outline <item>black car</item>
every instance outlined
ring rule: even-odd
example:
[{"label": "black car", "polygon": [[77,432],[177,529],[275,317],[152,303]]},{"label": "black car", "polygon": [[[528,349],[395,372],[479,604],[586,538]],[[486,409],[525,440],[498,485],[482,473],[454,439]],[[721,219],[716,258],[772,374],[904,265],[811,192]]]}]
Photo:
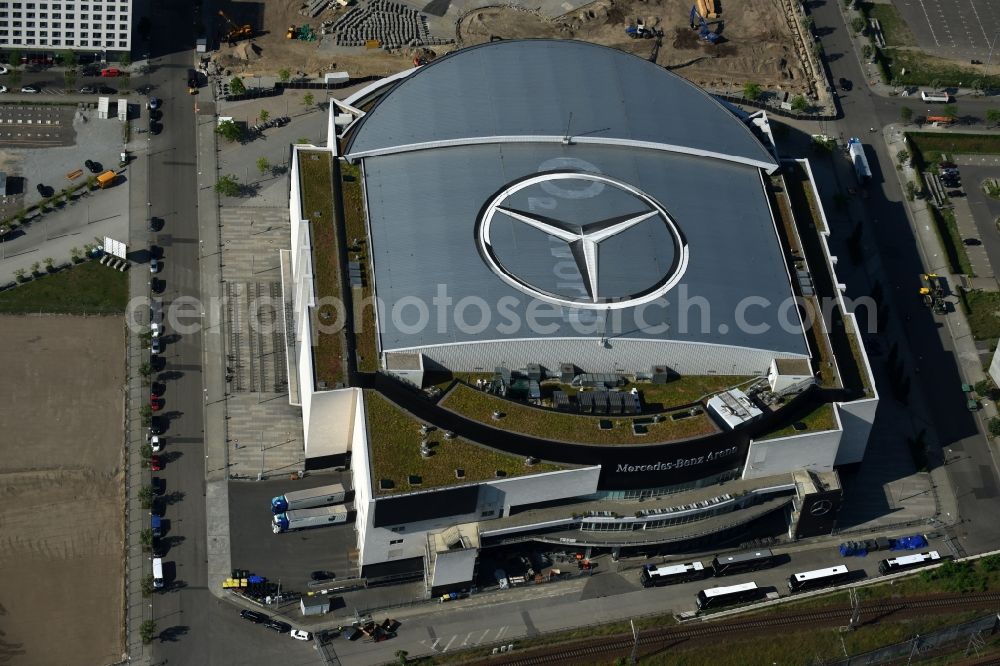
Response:
[{"label": "black car", "polygon": [[100,68],[95,65],[89,65],[82,68],[82,76],[100,76]]},{"label": "black car", "polygon": [[151,289],[153,293],[160,294],[164,291],[165,287],[165,280],[160,279],[156,278],[152,278],[150,283]]},{"label": "black car", "polygon": [[150,432],[154,435],[163,435],[166,431],[166,426],[165,421],[161,418],[163,417],[153,416],[150,423]]},{"label": "black car", "polygon": [[846,78],[840,77],[839,82],[840,88],[844,91],[850,91],[852,88],[852,82]]},{"label": "black car", "polygon": [[151,477],[151,485],[156,496],[164,496],[166,489],[166,484],[165,480],[159,477]]},{"label": "black car", "polygon": [[84,86],[79,89],[79,93],[84,94],[95,94],[98,92],[98,88],[94,86],[88,86]]},{"label": "black car", "polygon": [[948,197],[957,198],[964,197],[965,193],[960,190],[952,190],[947,192]]},{"label": "black car", "polygon": [[149,120],[148,127],[150,133],[154,135],[158,135],[162,129],[162,125],[158,123],[151,117]]},{"label": "black car", "polygon": [[270,626],[270,619],[268,615],[255,611],[245,609],[240,611],[240,616],[244,619],[252,622],[256,624],[260,624],[268,622]]},{"label": "black car", "polygon": [[108,86],[100,86],[98,89],[98,93],[107,95],[114,94],[118,92],[115,88]]},{"label": "black car", "polygon": [[46,193],[48,189],[44,184],[40,183],[36,185],[36,189],[38,193],[42,196],[46,196]]},{"label": "black car", "polygon": [[266,622],[266,628],[271,629],[280,633],[288,633],[292,627],[287,623],[277,620],[272,619]]},{"label": "black car", "polygon": [[102,173],[103,167],[101,163],[93,161],[89,159],[85,161],[85,165],[90,172],[94,174]]},{"label": "black car", "polygon": [[163,226],[163,222],[162,218],[155,217],[151,217],[149,221],[149,231],[154,232],[159,231]]},{"label": "black car", "polygon": [[967,238],[963,240],[963,244],[967,246],[977,246],[982,245],[982,241],[978,239],[974,238]]},{"label": "black car", "polygon": [[336,577],[333,572],[321,570],[311,572],[311,579],[314,581],[321,581],[334,579]]},{"label": "black car", "polygon": [[958,169],[958,164],[948,161],[943,161],[939,163],[940,168],[945,169]]},{"label": "black car", "polygon": [[152,542],[151,550],[152,556],[160,558],[165,557],[168,550],[168,548],[166,544],[163,540],[158,538],[154,538]]}]

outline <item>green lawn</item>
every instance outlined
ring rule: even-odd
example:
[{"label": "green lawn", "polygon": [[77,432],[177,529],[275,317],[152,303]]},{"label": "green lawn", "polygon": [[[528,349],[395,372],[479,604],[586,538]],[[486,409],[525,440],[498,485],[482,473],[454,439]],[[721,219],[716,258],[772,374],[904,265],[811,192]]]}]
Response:
[{"label": "green lawn", "polygon": [[[356,239],[361,240],[358,251],[349,251],[350,260],[360,262],[366,273],[370,265],[370,251],[365,220],[364,196],[360,178],[360,170],[357,166],[341,161],[341,167],[345,230],[349,245]],[[373,308],[357,305],[356,310],[359,315],[355,321],[355,341],[359,358],[359,370],[363,372],[376,372],[379,364]],[[368,277],[363,281],[362,301],[370,301],[372,293]]]},{"label": "green lawn", "polygon": [[976,290],[963,293],[962,299],[965,306],[969,325],[974,338],[980,340],[994,340],[1000,337],[1000,292],[989,292]]},{"label": "green lawn", "polygon": [[[333,195],[331,187],[331,158],[328,152],[299,152],[300,184],[303,217],[311,221],[314,276],[317,299],[331,298],[343,301],[340,286],[340,272],[333,212]],[[344,331],[318,332],[313,354],[316,380],[325,382],[330,389],[344,380]],[[319,309],[318,316],[320,325],[327,320],[336,322],[337,312],[330,306]]]},{"label": "green lawn", "polygon": [[[835,426],[835,422],[832,404],[824,403],[803,417],[796,419],[794,423],[757,439],[766,440],[795,435],[832,430]],[[805,429],[796,429],[795,424],[804,424]]]},{"label": "green lawn", "polygon": [[[641,436],[634,435],[630,426],[633,417],[604,417],[613,423],[613,428],[606,430],[599,429],[598,424],[602,417],[570,414],[534,407],[494,396],[459,383],[445,397],[440,404],[444,407],[470,418],[498,428],[553,440],[587,444],[624,444],[641,445],[697,437],[715,433],[719,430],[705,412],[679,420],[672,419],[670,413],[666,414],[662,422],[648,425],[648,434]],[[494,421],[491,416],[495,410],[506,414],[501,419]]]},{"label": "green lawn", "polygon": [[919,132],[908,132],[906,136],[911,152],[919,161],[925,169],[936,168],[938,162],[945,161],[944,153],[950,159],[957,154],[1000,154],[1000,133],[988,134],[931,133]]},{"label": "green lawn", "polygon": [[866,12],[869,17],[878,20],[886,43],[888,47],[912,46],[916,44],[915,38],[900,14],[892,4],[883,4],[866,4]]},{"label": "green lawn", "polygon": [[634,388],[641,392],[644,403],[653,409],[666,410],[678,406],[692,403],[701,398],[744,383],[753,378],[746,376],[706,375],[700,376],[681,376],[674,379],[665,384],[642,383],[625,385],[621,390],[629,391]]},{"label": "green lawn", "polygon": [[[433,430],[427,437],[434,453],[430,458],[421,458],[420,445],[424,438],[419,431],[421,422],[377,392],[365,389],[364,393],[371,454],[374,492],[381,495],[452,485],[459,482],[454,471],[459,468],[466,470],[463,483],[495,479],[497,470],[503,471],[507,477],[559,470],[567,467],[548,463],[540,463],[528,468],[521,457],[508,454],[461,439],[446,440],[441,430]],[[380,479],[391,479],[396,486],[391,490],[379,490]],[[413,487],[407,482],[410,474],[420,475],[422,483]]]},{"label": "green lawn", "polygon": [[13,289],[0,293],[0,313],[59,313],[70,314],[121,313],[125,311],[128,298],[128,274],[114,270],[95,261],[89,261],[54,274],[49,274]]},{"label": "green lawn", "polygon": [[936,58],[918,50],[912,50],[904,48],[888,48],[883,51],[892,80],[903,86],[957,87],[973,87],[977,81],[987,88],[1000,88],[1000,75],[984,76],[982,66],[960,65],[954,64],[947,60]]}]

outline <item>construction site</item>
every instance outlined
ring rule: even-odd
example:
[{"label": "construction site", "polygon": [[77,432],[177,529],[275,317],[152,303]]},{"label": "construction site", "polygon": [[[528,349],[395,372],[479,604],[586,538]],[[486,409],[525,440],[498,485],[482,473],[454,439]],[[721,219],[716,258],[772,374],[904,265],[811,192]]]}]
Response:
[{"label": "construction site", "polygon": [[575,39],[613,47],[653,61],[708,89],[737,91],[751,81],[774,91],[815,96],[817,62],[812,52],[812,38],[804,27],[801,5],[793,0],[742,0],[731,4],[721,0],[598,0],[594,2],[547,0],[530,4],[488,5],[481,0],[434,0],[422,6],[387,0],[273,0],[267,3],[229,3],[220,13],[212,32],[219,47],[215,64],[236,74],[268,77],[285,68],[295,75],[312,78],[331,71],[346,71],[354,78],[392,73],[459,48],[497,39],[542,38]]}]

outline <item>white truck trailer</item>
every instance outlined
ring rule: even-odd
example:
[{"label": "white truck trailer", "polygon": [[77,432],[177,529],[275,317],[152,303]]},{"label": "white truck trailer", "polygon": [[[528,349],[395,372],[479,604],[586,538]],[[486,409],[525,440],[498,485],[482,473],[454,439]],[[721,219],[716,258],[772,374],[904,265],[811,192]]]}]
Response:
[{"label": "white truck trailer", "polygon": [[272,513],[275,514],[296,509],[304,509],[341,503],[345,500],[346,493],[342,484],[337,483],[325,486],[295,491],[275,497],[271,500]]},{"label": "white truck trailer", "polygon": [[274,515],[272,529],[275,534],[293,530],[338,524],[347,522],[348,510],[342,505],[292,510]]}]

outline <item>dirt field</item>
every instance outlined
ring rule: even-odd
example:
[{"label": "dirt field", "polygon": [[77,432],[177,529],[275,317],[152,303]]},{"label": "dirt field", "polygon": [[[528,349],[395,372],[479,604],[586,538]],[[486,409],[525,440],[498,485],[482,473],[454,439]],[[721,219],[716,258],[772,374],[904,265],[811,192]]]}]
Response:
[{"label": "dirt field", "polygon": [[118,661],[123,653],[123,437],[124,331],[121,317],[1,316],[0,321],[0,365],[3,369],[0,451],[0,664],[5,666],[70,664],[82,666],[97,666]]},{"label": "dirt field", "polygon": [[[721,0],[720,24],[710,20],[711,27],[724,38],[715,46],[707,44],[688,26],[692,0],[598,0],[552,20],[544,17],[540,12],[484,0],[452,0],[447,13],[440,18],[430,17],[434,37],[456,38],[454,22],[458,21],[457,36],[462,47],[484,42],[494,35],[505,39],[540,37],[583,40],[608,45],[650,59],[656,47],[654,39],[632,39],[626,36],[625,27],[641,17],[647,25],[664,31],[656,61],[697,84],[717,88],[740,88],[748,81],[795,93],[809,90],[808,71],[796,50],[796,39],[786,14],[787,0]],[[394,54],[378,50],[324,46],[319,42],[303,42],[284,38],[287,26],[307,23],[318,30],[322,21],[334,20],[348,9],[329,9],[310,21],[298,13],[302,0],[269,0],[260,15],[259,4],[234,2],[226,10],[238,23],[249,22],[265,31],[252,41],[256,48],[249,60],[233,55],[246,50],[222,46],[217,63],[236,72],[252,75],[273,75],[282,68],[316,77],[322,72],[347,70],[352,76],[383,75],[410,67],[415,49],[401,49]],[[452,45],[430,47],[437,57],[456,48]],[[478,5],[491,6],[484,9],[471,9]]]},{"label": "dirt field", "polygon": [[625,28],[640,18],[647,25],[663,31],[663,38],[656,57],[657,63],[702,86],[722,88],[729,84],[739,87],[749,81],[794,92],[804,92],[808,86],[807,76],[793,46],[794,40],[781,0],[742,0],[738,2],[722,2],[720,43],[709,45],[689,25],[691,0],[600,0],[550,22],[534,12],[506,7],[499,7],[472,11],[462,18],[459,28],[462,45],[469,45],[488,41],[492,35],[508,39],[518,37],[574,39],[606,45],[650,59],[656,50],[656,39],[632,39],[625,34]]}]

